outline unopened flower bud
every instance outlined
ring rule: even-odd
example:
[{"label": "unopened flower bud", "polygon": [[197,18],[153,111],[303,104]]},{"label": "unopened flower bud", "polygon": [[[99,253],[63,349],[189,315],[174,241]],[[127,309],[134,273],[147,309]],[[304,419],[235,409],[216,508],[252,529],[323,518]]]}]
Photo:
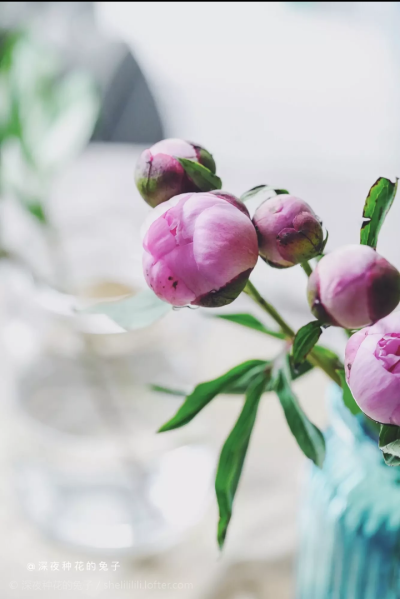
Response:
[{"label": "unopened flower bud", "polygon": [[177,158],[186,158],[200,163],[214,173],[216,169],[212,155],[202,147],[179,139],[165,139],[153,145],[150,149],[146,149],[141,155],[137,164],[135,174],[135,182],[141,195],[150,206],[154,207],[181,193],[199,190],[193,182],[186,174],[184,169]]},{"label": "unopened flower bud", "polygon": [[351,329],[359,328],[377,321],[392,312],[399,302],[400,298],[400,275],[396,268],[369,246],[363,245],[348,245],[340,248],[324,256],[319,262],[309,279],[308,286],[308,299],[313,314],[322,321],[333,325]]},{"label": "unopened flower bud", "polygon": [[321,222],[307,203],[300,199],[288,194],[281,194],[262,203],[256,211],[253,219],[258,235],[260,256],[272,266],[278,268],[287,268],[312,258],[321,253],[324,241]]},{"label": "unopened flower bud", "polygon": [[385,424],[390,424],[400,426],[400,312],[395,312],[371,326],[356,332],[349,340],[346,347],[345,364],[346,378],[354,398],[362,411],[375,421]]},{"label": "unopened flower bud", "polygon": [[157,207],[149,216],[150,224],[147,224],[143,244],[144,249],[143,262],[144,274],[147,282],[159,298],[175,306],[196,305],[207,307],[219,307],[230,303],[241,293],[258,258],[257,235],[246,209],[235,197],[223,192],[209,192],[205,193],[188,193],[177,196]]}]

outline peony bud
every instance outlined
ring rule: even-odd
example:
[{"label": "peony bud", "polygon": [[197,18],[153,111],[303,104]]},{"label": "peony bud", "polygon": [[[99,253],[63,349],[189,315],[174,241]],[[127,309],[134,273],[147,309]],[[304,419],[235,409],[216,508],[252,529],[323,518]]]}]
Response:
[{"label": "peony bud", "polygon": [[143,243],[144,250],[143,265],[146,281],[159,298],[176,306],[182,306],[190,304],[208,307],[219,307],[230,303],[241,293],[258,258],[257,235],[246,209],[235,197],[223,192],[211,192],[209,193],[188,193],[177,196],[157,207],[151,214],[147,225]]},{"label": "peony bud", "polygon": [[272,266],[278,268],[287,268],[314,257],[322,252],[324,242],[321,222],[307,203],[302,200],[291,195],[281,194],[262,203],[256,211],[253,219],[258,235],[260,256]]},{"label": "peony bud", "polygon": [[345,364],[346,380],[359,407],[371,418],[380,423],[400,426],[400,313],[396,312],[379,321],[372,326],[363,329],[354,334],[349,340],[346,347]]},{"label": "peony bud", "polygon": [[184,168],[176,158],[186,158],[200,163],[215,174],[216,167],[212,155],[202,147],[179,139],[166,139],[157,143],[142,153],[137,164],[135,174],[135,182],[141,195],[150,206],[154,207],[181,193],[199,190],[186,174]]},{"label": "peony bud", "polygon": [[308,288],[308,299],[313,314],[322,321],[337,326],[353,329],[362,327],[377,321],[392,312],[399,302],[400,298],[400,275],[396,268],[369,246],[363,245],[348,245],[340,248],[322,258],[309,279]]}]

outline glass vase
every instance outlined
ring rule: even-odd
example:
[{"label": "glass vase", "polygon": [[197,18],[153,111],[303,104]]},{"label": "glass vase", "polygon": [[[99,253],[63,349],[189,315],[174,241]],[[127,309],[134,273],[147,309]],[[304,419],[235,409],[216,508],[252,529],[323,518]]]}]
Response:
[{"label": "glass vase", "polygon": [[327,450],[326,460],[323,468],[309,467],[300,517],[300,543],[297,570],[297,599],[398,599],[400,595],[400,469],[385,465],[375,434],[368,427],[362,415],[355,417],[344,406],[339,388],[331,387],[329,402],[331,425],[326,434]]},{"label": "glass vase", "polygon": [[51,289],[29,285],[25,274],[3,269],[2,282],[7,291],[1,336],[13,381],[8,399],[8,430],[13,477],[18,499],[25,514],[49,537],[79,550],[144,557],[159,553],[175,544],[202,516],[210,495],[215,457],[209,446],[205,432],[201,425],[169,435],[157,435],[156,431],[176,410],[182,400],[151,391],[149,383],[174,381],[175,388],[194,380],[196,355],[190,355],[184,350],[193,334],[191,318],[182,325],[172,315],[150,328],[123,334],[114,332],[113,324],[101,315],[76,314],[74,298]]}]

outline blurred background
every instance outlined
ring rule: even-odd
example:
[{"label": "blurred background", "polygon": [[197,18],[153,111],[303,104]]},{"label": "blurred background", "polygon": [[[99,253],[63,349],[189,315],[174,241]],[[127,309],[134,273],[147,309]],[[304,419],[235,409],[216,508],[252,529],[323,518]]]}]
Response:
[{"label": "blurred background", "polygon": [[[328,251],[345,243],[357,243],[364,200],[372,183],[380,176],[393,177],[400,174],[400,2],[238,2],[227,5],[222,2],[0,2],[0,343],[1,361],[0,542],[2,598],[20,597],[30,590],[49,590],[49,597],[149,597],[162,595],[198,599],[295,598],[295,563],[298,550],[297,513],[305,465],[274,397],[267,394],[260,410],[224,554],[219,555],[215,540],[217,513],[212,486],[218,452],[240,409],[240,397],[218,398],[190,427],[161,436],[154,432],[175,411],[181,399],[151,392],[149,382],[182,387],[217,376],[243,359],[275,355],[279,343],[206,316],[202,310],[175,310],[147,329],[143,320],[128,334],[105,316],[76,312],[81,303],[138,295],[145,287],[140,266],[140,226],[149,209],[136,190],[133,177],[135,163],[142,150],[165,137],[178,137],[198,143],[212,151],[225,189],[237,195],[261,183],[285,188],[310,203],[329,231]],[[253,281],[296,327],[309,321],[303,270],[276,271],[259,264]],[[294,385],[303,407],[317,425],[327,425],[324,400],[327,384],[322,374],[313,371]],[[397,242],[400,205],[395,203],[380,238],[379,252],[400,268],[400,246]],[[336,331],[328,331],[325,339],[340,352],[346,340]],[[254,310],[242,297],[235,304],[233,311]]]}]

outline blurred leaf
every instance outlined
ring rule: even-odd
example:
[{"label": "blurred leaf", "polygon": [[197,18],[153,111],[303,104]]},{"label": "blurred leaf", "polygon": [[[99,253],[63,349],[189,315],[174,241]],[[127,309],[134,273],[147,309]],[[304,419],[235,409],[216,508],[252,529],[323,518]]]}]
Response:
[{"label": "blurred leaf", "polygon": [[385,463],[390,466],[400,466],[400,427],[392,425],[388,425],[381,425],[379,439],[379,447],[382,451]]},{"label": "blurred leaf", "polygon": [[364,221],[361,228],[360,237],[360,243],[364,245],[368,245],[376,249],[380,230],[387,215],[393,203],[397,191],[398,179],[393,183],[388,179],[381,177],[376,182],[371,188],[368,195],[364,206],[363,215]]},{"label": "blurred leaf", "polygon": [[231,518],[234,499],[240,478],[249,443],[256,417],[259,403],[268,379],[266,373],[260,373],[252,382],[248,389],[243,409],[235,425],[227,439],[221,451],[216,477],[215,486],[219,509],[218,540],[219,548],[223,547],[229,523]]},{"label": "blurred leaf", "polygon": [[177,158],[183,167],[187,175],[201,191],[205,192],[210,191],[217,190],[222,188],[222,182],[220,178],[203,165],[193,160],[182,158]]},{"label": "blurred leaf", "polygon": [[150,389],[156,392],[176,396],[186,396],[187,392],[181,389],[174,389],[167,387],[155,384],[151,384],[153,385],[150,385]]},{"label": "blurred leaf", "polygon": [[122,300],[98,304],[85,309],[83,312],[106,315],[124,329],[128,331],[144,328],[149,326],[172,310],[172,306],[162,301],[149,289],[140,292],[134,296]]},{"label": "blurred leaf", "polygon": [[219,378],[197,385],[191,394],[187,396],[185,401],[174,416],[165,424],[158,431],[163,432],[178,428],[188,423],[216,396],[221,393],[231,385],[238,381],[245,375],[256,367],[265,367],[267,363],[261,360],[250,360],[233,368]]},{"label": "blurred leaf", "polygon": [[355,400],[349,387],[347,383],[344,369],[338,369],[336,371],[340,378],[342,390],[343,390],[343,400],[345,405],[350,411],[354,415],[362,413],[362,412]]},{"label": "blurred leaf", "polygon": [[294,339],[292,348],[293,364],[295,367],[304,361],[319,339],[322,333],[322,328],[320,322],[317,320],[309,323],[300,328]]},{"label": "blurred leaf", "polygon": [[232,322],[258,331],[279,339],[285,340],[285,335],[267,328],[264,324],[252,315],[245,313],[240,313],[236,314],[218,314],[214,317],[222,319],[227,320]]},{"label": "blurred leaf", "polygon": [[319,357],[331,361],[336,361],[338,370],[339,369],[344,367],[343,366],[340,360],[336,354],[331,350],[330,349],[320,345],[315,345],[314,350],[313,348],[314,353],[318,354]]},{"label": "blurred leaf", "polygon": [[26,205],[29,211],[40,223],[44,224],[48,221],[47,220],[43,207],[38,203],[30,203]]},{"label": "blurred leaf", "polygon": [[283,189],[279,189],[272,187],[268,185],[258,185],[241,195],[240,200],[244,202],[251,199],[260,194],[265,194],[266,192],[273,191],[276,195],[285,194],[289,194],[288,190]]},{"label": "blurred leaf", "polygon": [[286,417],[287,422],[292,433],[295,437],[299,446],[307,457],[313,461],[317,466],[322,467],[325,459],[325,441],[322,432],[311,422],[303,411],[296,397],[293,392],[286,371],[284,367],[278,370],[274,378],[274,388],[278,396]]}]

